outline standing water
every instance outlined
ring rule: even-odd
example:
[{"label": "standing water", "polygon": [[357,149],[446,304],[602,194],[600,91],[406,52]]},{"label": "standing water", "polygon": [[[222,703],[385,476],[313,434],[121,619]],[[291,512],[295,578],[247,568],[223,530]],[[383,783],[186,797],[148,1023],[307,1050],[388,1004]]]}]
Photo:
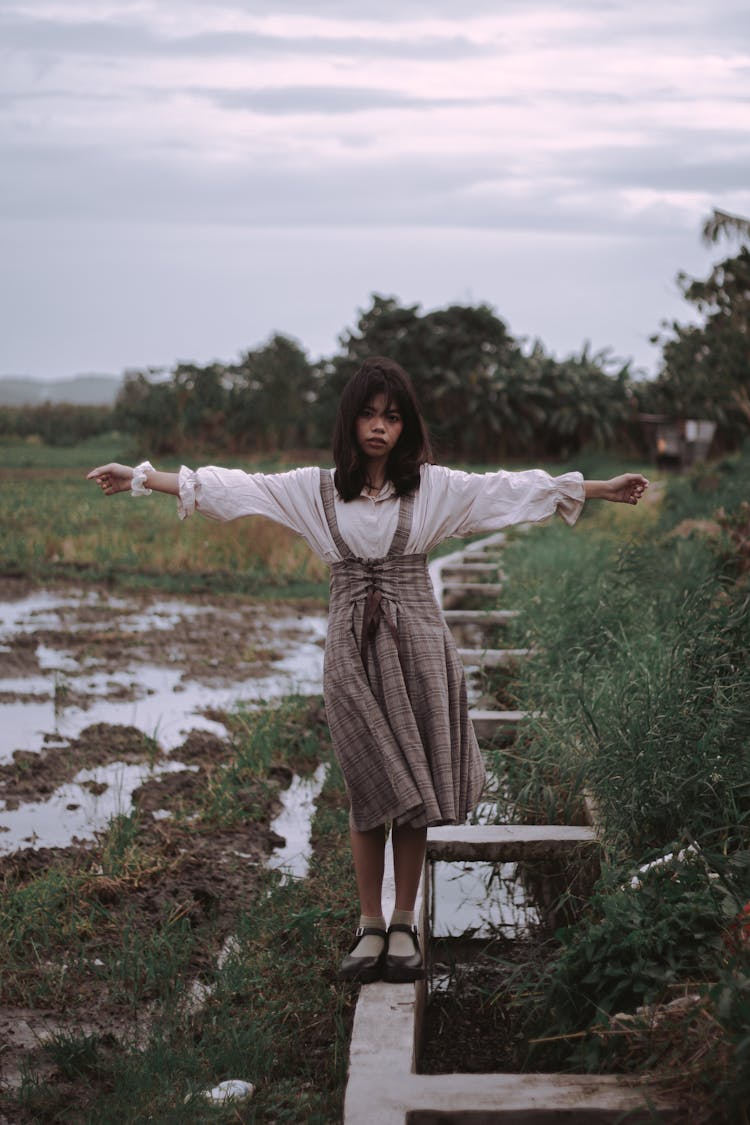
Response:
[{"label": "standing water", "polygon": [[[39,591],[0,603],[0,763],[33,764],[34,755],[63,749],[85,732],[100,730],[103,741],[113,728],[135,730],[150,740],[155,752],[171,753],[181,746],[189,731],[201,730],[223,738],[228,733],[220,717],[237,703],[262,703],[294,693],[309,694],[320,691],[326,621],[323,611],[305,613],[233,600],[218,604],[177,599],[115,596],[97,591]],[[21,846],[63,846],[75,839],[92,839],[115,814],[130,812],[133,792],[147,781],[165,773],[194,768],[182,764],[176,755],[174,761],[112,761],[83,770],[37,800],[0,801],[0,852],[8,853]]]}]

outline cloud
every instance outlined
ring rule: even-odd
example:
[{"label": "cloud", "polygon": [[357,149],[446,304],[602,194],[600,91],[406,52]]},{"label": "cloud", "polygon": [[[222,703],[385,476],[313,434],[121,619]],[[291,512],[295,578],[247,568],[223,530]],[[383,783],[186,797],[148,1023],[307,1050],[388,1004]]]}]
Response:
[{"label": "cloud", "polygon": [[235,89],[209,89],[197,87],[184,91],[195,97],[208,99],[228,109],[245,110],[267,115],[352,114],[376,110],[461,108],[468,112],[481,105],[520,106],[525,100],[515,96],[484,98],[419,97],[408,93],[376,87],[352,86],[287,86]]},{"label": "cloud", "polygon": [[[269,232],[278,232],[281,255],[291,255],[299,231],[318,249],[335,237],[343,264],[347,245],[365,232],[361,292],[377,287],[365,277],[379,237],[388,234],[389,248],[382,272],[391,291],[400,292],[399,230],[405,246],[449,245],[444,267],[470,282],[472,265],[461,246],[479,262],[481,240],[514,248],[514,268],[523,268],[523,242],[534,249],[541,311],[578,271],[577,242],[608,255],[613,242],[697,241],[700,219],[712,205],[748,211],[750,53],[745,48],[746,0],[592,0],[471,0],[460,8],[447,0],[316,0],[313,14],[308,0],[223,0],[219,6],[200,0],[8,0],[0,17],[4,64],[0,77],[0,142],[3,154],[0,203],[43,261],[45,241],[87,224],[106,249],[126,229],[146,240],[163,229],[159,247],[193,245],[185,232],[221,229],[226,254],[234,231],[247,247]],[[548,276],[542,246],[554,243],[570,255],[564,281],[555,272],[565,257],[561,249]],[[17,239],[7,269],[22,267],[24,238]],[[278,275],[301,268],[298,258],[278,260]]]},{"label": "cloud", "polygon": [[157,25],[125,20],[83,20],[30,18],[0,14],[0,36],[6,50],[17,52],[107,56],[115,58],[152,57],[266,57],[284,53],[370,58],[439,59],[475,58],[489,52],[492,48],[474,42],[457,32],[447,36],[413,34],[398,38],[374,34],[343,37],[318,34],[298,35],[264,33],[258,30],[206,30],[196,33],[175,32],[167,33]]},{"label": "cloud", "polygon": [[[707,210],[722,173],[707,162],[700,169],[671,167],[667,156],[654,163],[646,151],[603,153],[598,161],[585,151],[570,159],[567,169],[551,168],[537,177],[504,166],[490,154],[455,163],[436,156],[373,158],[365,147],[364,156],[311,165],[195,165],[188,152],[182,161],[65,147],[43,151],[19,146],[7,154],[9,171],[2,182],[2,209],[5,215],[33,221],[34,216],[117,225],[122,223],[203,224],[208,222],[252,228],[389,228],[551,232],[613,235],[693,223]],[[741,175],[724,168],[725,186],[743,189]]]}]

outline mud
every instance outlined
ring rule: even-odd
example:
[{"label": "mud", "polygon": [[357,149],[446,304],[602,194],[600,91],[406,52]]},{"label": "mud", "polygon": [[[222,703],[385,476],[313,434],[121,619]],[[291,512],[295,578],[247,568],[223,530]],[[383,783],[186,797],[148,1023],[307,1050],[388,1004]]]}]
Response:
[{"label": "mud", "polygon": [[75,840],[91,840],[115,814],[131,810],[134,793],[148,783],[156,786],[163,799],[196,785],[189,772],[202,740],[227,737],[227,713],[241,700],[249,707],[292,693],[315,693],[321,690],[325,611],[279,605],[270,606],[229,596],[210,603],[203,595],[188,599],[149,596],[115,598],[105,590],[83,592],[70,588],[37,591],[18,588],[12,600],[6,582],[5,601],[0,600],[0,854],[29,844],[63,846]]},{"label": "mud", "polygon": [[[268,675],[294,644],[310,639],[305,620],[308,615],[323,617],[324,609],[317,603],[260,603],[227,595],[187,595],[175,599],[146,592],[128,594],[127,598],[110,596],[104,591],[83,593],[66,587],[45,591],[34,604],[34,592],[23,580],[0,579],[0,601],[11,607],[27,599],[31,603],[18,628],[9,636],[0,624],[0,681],[37,676],[50,668],[39,652],[63,653],[68,668],[115,675],[130,670],[134,676],[128,688],[132,698],[149,689],[137,676],[138,666],[165,663],[180,671],[182,680],[192,679],[208,685],[232,683]],[[14,700],[39,693],[21,686],[5,692],[0,682],[0,692]],[[85,700],[86,691],[76,686],[74,690]]]},{"label": "mud", "polygon": [[65,973],[64,1000],[58,1008],[33,1008],[12,1002],[13,998],[6,995],[0,1008],[0,1086],[17,1087],[31,1051],[35,1067],[54,1069],[44,1052],[44,1045],[67,1031],[80,1035],[105,1036],[105,1043],[134,1042],[149,1029],[148,1001],[135,1014],[117,997],[108,995],[96,968],[116,945],[118,932],[126,925],[132,934],[148,935],[176,919],[186,919],[197,936],[188,971],[197,981],[214,962],[222,941],[230,934],[240,904],[250,902],[269,853],[280,841],[265,824],[245,823],[229,831],[196,832],[187,827],[143,818],[140,844],[148,849],[149,868],[120,879],[100,875],[100,849],[75,846],[64,849],[25,849],[0,859],[0,883],[27,884],[35,874],[56,867],[72,878],[84,876],[78,894],[100,904],[97,937],[88,943],[87,963],[67,962],[64,949],[59,952],[59,969]]},{"label": "mud", "polygon": [[[314,691],[320,678],[325,615],[320,605],[254,603],[239,597],[195,595],[172,598],[146,592],[115,596],[105,589],[84,591],[67,585],[40,591],[22,580],[0,579],[0,853],[0,885],[22,886],[49,869],[58,869],[66,880],[80,880],[80,894],[105,908],[96,937],[87,946],[88,966],[67,964],[64,949],[48,963],[66,975],[65,1000],[61,1007],[34,1009],[4,990],[0,1012],[0,1086],[18,1084],[24,1055],[30,1050],[43,1061],[42,1044],[70,1028],[85,1034],[104,1034],[113,1045],[138,1033],[131,1014],[104,993],[96,969],[97,957],[106,958],[123,924],[145,935],[179,917],[199,933],[188,971],[199,981],[228,936],[240,903],[250,903],[274,850],[288,843],[272,826],[296,765],[280,763],[247,795],[248,815],[230,827],[196,827],[190,819],[215,770],[233,757],[227,709],[240,696],[255,701],[290,692],[300,680]],[[102,875],[103,828],[115,812],[128,812],[138,809],[138,844],[149,857],[148,867],[119,878]]]},{"label": "mud", "polygon": [[[109,995],[98,967],[111,958],[124,928],[145,940],[156,930],[187,922],[196,936],[186,971],[198,989],[230,937],[242,904],[251,904],[275,850],[282,858],[287,841],[272,825],[297,777],[287,762],[276,763],[245,794],[240,789],[235,796],[241,806],[247,796],[247,816],[228,827],[194,821],[190,813],[199,807],[212,773],[235,758],[231,740],[194,730],[178,749],[174,772],[149,777],[132,792],[132,803],[138,811],[137,848],[143,860],[114,875],[105,854],[105,836],[59,848],[24,847],[0,858],[0,887],[25,887],[40,875],[58,870],[79,901],[90,903],[97,916],[96,930],[87,937],[85,958],[71,954],[62,937],[60,946],[44,952],[43,971],[65,976],[59,1006],[30,1008],[22,995],[14,996],[12,974],[4,986],[0,1008],[0,1089],[17,1087],[31,1058],[41,1079],[47,1071],[59,1082],[44,1046],[69,1032],[97,1037],[103,1048],[116,1050],[119,1042],[134,1044],[149,1032],[149,996],[136,1013],[117,995]],[[40,754],[18,752],[1,773],[7,802],[38,798],[76,771],[113,763],[158,766],[163,759],[138,729],[96,724],[64,748],[53,747]],[[309,707],[310,725],[322,724],[320,704],[313,699]]]}]

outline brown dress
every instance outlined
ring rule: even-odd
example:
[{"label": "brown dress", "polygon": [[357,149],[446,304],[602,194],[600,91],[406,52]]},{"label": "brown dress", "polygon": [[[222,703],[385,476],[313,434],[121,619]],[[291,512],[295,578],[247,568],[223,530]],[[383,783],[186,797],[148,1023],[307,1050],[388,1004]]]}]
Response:
[{"label": "brown dress", "polygon": [[331,567],[330,602],[324,673],[324,696],[334,749],[343,772],[351,802],[351,824],[362,832],[389,821],[416,827],[463,822],[479,798],[486,777],[469,713],[463,666],[434,594],[424,554],[405,554],[413,514],[414,494],[401,498],[398,525],[386,557],[375,559],[357,559],[339,534],[335,511],[333,475],[329,470],[320,470],[321,495],[330,532],[342,559]]}]

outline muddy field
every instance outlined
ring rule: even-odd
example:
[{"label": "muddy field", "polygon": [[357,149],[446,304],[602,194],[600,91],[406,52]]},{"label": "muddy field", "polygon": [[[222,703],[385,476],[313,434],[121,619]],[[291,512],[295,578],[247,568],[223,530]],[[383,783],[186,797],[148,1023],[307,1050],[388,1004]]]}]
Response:
[{"label": "muddy field", "polygon": [[[240,598],[166,597],[147,593],[114,597],[105,590],[85,592],[65,586],[38,592],[20,581],[0,582],[0,852],[0,886],[24,887],[42,872],[56,871],[101,912],[97,930],[87,941],[87,964],[66,964],[63,948],[40,973],[58,972],[66,978],[57,1004],[37,1007],[15,1002],[5,987],[0,1014],[0,1073],[3,1083],[18,1083],[23,1054],[58,1032],[75,1027],[79,1033],[131,1037],[138,1018],[104,993],[94,967],[122,925],[146,937],[173,919],[186,920],[198,935],[188,968],[196,980],[220,948],[239,904],[250,901],[272,853],[285,842],[270,826],[293,775],[294,762],[273,764],[258,785],[251,781],[235,798],[248,814],[225,828],[190,820],[218,774],[234,757],[232,720],[219,704],[247,696],[251,701],[283,694],[301,683],[310,691],[319,681],[325,618],[320,605],[257,605]],[[105,874],[103,829],[113,814],[138,810],[138,850],[149,857],[147,866],[134,865],[117,877]],[[165,740],[149,729],[154,696],[164,717]],[[324,724],[319,703],[313,702],[310,723]],[[106,721],[128,714],[141,722]],[[61,846],[44,846],[48,837]]]},{"label": "muddy field", "polygon": [[[181,750],[191,730],[226,736],[223,714],[241,699],[252,704],[298,691],[305,695],[320,690],[325,621],[321,606],[254,603],[242,598],[197,596],[172,598],[146,593],[115,596],[104,590],[82,591],[70,586],[36,591],[21,582],[0,581],[0,796],[6,803],[0,814],[0,853],[26,843],[63,844],[84,833],[86,817],[97,827],[116,811],[126,811],[130,795],[145,779],[140,771],[125,768],[142,763],[163,775],[185,760]],[[117,785],[117,806],[104,793]],[[162,789],[180,782],[162,777]],[[106,766],[120,763],[117,778]],[[18,814],[23,805],[33,806],[27,816]],[[63,821],[70,825],[66,838]]]}]

